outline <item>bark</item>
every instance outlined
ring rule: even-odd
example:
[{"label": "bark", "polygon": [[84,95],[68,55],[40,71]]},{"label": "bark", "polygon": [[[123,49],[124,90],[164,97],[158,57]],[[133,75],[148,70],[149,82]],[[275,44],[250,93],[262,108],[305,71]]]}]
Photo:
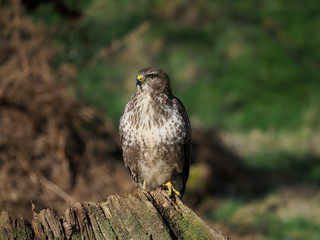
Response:
[{"label": "bark", "polygon": [[186,206],[178,199],[169,200],[166,192],[157,190],[149,193],[137,188],[132,194],[118,195],[111,195],[105,200],[98,202],[90,202],[76,203],[72,206],[67,208],[64,215],[59,217],[50,209],[41,210],[40,213],[35,213],[31,224],[21,218],[15,219],[11,217],[5,212],[1,212],[0,217],[0,239],[109,239],[205,239],[226,240],[229,238],[221,232],[209,227],[190,209]]}]

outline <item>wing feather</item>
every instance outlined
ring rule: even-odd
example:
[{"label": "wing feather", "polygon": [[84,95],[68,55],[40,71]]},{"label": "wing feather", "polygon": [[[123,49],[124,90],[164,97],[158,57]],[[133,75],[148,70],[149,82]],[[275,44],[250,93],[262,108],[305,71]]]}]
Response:
[{"label": "wing feather", "polygon": [[126,167],[127,167],[130,173],[130,175],[134,182],[138,182],[140,181],[139,176],[140,178],[140,175],[138,167],[137,162],[139,158],[138,153],[139,155],[139,146],[135,144],[132,138],[130,130],[131,128],[130,123],[131,125],[131,121],[128,120],[129,114],[129,113],[133,108],[136,103],[136,94],[131,97],[124,110],[124,112],[120,120],[119,130],[120,136],[120,141],[122,145],[123,154],[123,158],[125,166]]},{"label": "wing feather", "polygon": [[183,130],[185,134],[181,145],[182,145],[177,153],[178,157],[180,155],[179,166],[178,170],[182,171],[183,179],[183,186],[181,191],[181,195],[183,195],[185,190],[187,180],[189,175],[190,161],[191,141],[192,136],[191,125],[186,111],[184,106],[181,101],[177,98],[173,98],[173,103],[177,105],[179,113],[182,117],[184,121],[185,125],[184,124]]}]

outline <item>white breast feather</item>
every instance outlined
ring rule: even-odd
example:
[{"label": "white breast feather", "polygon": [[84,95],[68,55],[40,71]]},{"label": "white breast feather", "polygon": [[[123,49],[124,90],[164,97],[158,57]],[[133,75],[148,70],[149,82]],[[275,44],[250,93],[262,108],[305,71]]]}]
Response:
[{"label": "white breast feather", "polygon": [[[177,129],[175,129],[175,123],[178,123],[178,128],[185,124],[182,117],[178,112],[177,106],[170,107],[166,105],[165,111],[169,112],[170,118],[168,119],[164,119],[164,116],[159,115],[155,116],[156,114],[150,105],[150,103],[152,100],[149,94],[141,97],[137,102],[140,107],[141,113],[140,111],[141,117],[139,120],[139,125],[137,129],[130,121],[131,114],[135,114],[134,110],[125,113],[121,121],[123,131],[126,136],[127,143],[131,142],[131,145],[137,144],[141,143],[143,138],[149,149],[157,146],[166,139],[170,142],[175,143],[180,141],[176,135]],[[160,126],[154,124],[154,117],[159,118],[163,118],[162,120],[163,124]],[[150,121],[151,128],[149,128],[149,123]],[[139,143],[134,141],[139,141]]]}]

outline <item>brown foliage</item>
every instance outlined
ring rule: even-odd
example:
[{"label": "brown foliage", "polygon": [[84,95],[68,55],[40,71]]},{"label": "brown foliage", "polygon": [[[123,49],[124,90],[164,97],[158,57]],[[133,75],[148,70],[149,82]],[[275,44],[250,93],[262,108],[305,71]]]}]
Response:
[{"label": "brown foliage", "polygon": [[[84,195],[88,195],[87,191],[97,188],[95,192],[101,198],[119,190],[133,188],[121,163],[110,164],[119,154],[117,137],[112,126],[107,124],[105,117],[94,108],[85,106],[71,98],[67,88],[57,81],[55,76],[50,69],[50,60],[53,56],[54,52],[46,38],[45,32],[22,14],[21,6],[18,1],[13,1],[0,9],[0,37],[1,41],[0,70],[0,194],[0,207],[26,216],[31,216],[30,200],[35,201],[37,207],[43,208],[51,204],[55,209],[57,204],[78,200]],[[124,178],[128,180],[129,185],[119,181],[115,183],[109,179],[118,174],[122,180],[122,172]],[[84,188],[83,184],[90,184],[90,188]],[[104,162],[98,160],[109,160]]]}]

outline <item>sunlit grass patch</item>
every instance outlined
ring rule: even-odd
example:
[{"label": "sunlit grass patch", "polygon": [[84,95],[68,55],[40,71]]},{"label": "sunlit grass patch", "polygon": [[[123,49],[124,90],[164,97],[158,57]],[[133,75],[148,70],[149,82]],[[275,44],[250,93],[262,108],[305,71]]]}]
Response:
[{"label": "sunlit grass patch", "polygon": [[319,206],[320,196],[316,187],[298,187],[296,188],[284,188],[273,191],[267,195],[258,199],[249,202],[239,198],[229,198],[222,202],[220,206],[207,212],[206,218],[215,222],[219,221],[229,226],[232,235],[237,236],[260,236],[259,239],[269,240],[284,239],[292,240],[319,239],[320,235],[318,228],[320,224],[320,208]]}]

